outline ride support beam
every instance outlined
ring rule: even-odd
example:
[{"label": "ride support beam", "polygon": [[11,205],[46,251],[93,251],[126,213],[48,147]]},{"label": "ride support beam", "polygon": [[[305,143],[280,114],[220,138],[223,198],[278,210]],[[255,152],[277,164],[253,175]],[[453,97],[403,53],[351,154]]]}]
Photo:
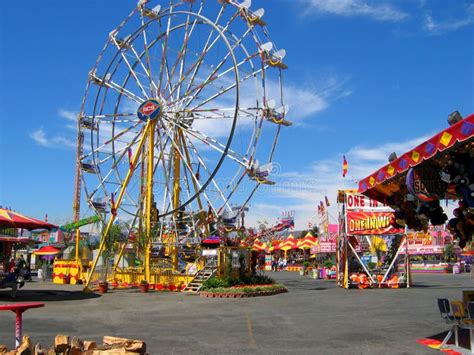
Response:
[{"label": "ride support beam", "polygon": [[[131,178],[133,174],[139,158],[142,148],[147,136],[147,134],[150,129],[150,125],[151,121],[148,122],[144,129],[144,133],[139,142],[139,144],[134,157],[133,158],[126,176],[121,187],[120,192],[116,201],[116,205],[113,207],[118,208],[120,205],[122,200]],[[92,266],[87,275],[84,290],[87,291],[92,278],[92,276],[97,266],[98,261],[102,254],[104,250],[106,242],[107,237],[111,227],[115,220],[115,216],[116,215],[112,214],[101,237],[99,248],[97,255],[94,260]]]},{"label": "ride support beam", "polygon": [[[180,141],[181,141],[180,137],[182,133],[181,128],[177,127],[175,134],[175,141],[177,142],[177,146],[174,148],[173,165],[173,209],[176,210],[178,209],[180,205],[180,192],[181,188],[180,184],[181,162],[181,152],[179,151],[181,146]],[[173,234],[172,232],[173,237],[170,241],[170,251],[173,271],[178,271],[178,260],[177,239],[178,241],[177,228]],[[175,224],[177,221],[178,211],[175,211]]]},{"label": "ride support beam", "polygon": [[150,259],[152,240],[152,228],[153,230],[152,222],[153,188],[154,164],[155,136],[156,124],[156,120],[149,120],[149,128],[147,136],[148,143],[147,168],[146,175],[147,173],[146,182],[146,196],[145,205],[146,211],[145,215],[146,219],[145,232],[145,264],[144,262],[145,270],[145,280],[150,282],[151,278],[151,268]]}]

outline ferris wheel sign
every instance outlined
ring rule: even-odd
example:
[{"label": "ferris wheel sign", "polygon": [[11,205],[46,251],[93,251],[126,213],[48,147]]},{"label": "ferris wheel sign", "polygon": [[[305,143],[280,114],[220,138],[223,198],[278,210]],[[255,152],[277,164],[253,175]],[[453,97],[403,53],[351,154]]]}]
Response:
[{"label": "ferris wheel sign", "polygon": [[139,119],[146,122],[146,121],[155,119],[159,117],[162,111],[161,109],[161,105],[158,101],[154,99],[150,99],[142,103],[138,109],[137,115]]}]

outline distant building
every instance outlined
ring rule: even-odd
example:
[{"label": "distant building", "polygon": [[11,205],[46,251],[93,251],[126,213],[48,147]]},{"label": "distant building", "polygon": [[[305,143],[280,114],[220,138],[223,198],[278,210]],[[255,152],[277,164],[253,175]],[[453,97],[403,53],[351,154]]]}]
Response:
[{"label": "distant building", "polygon": [[61,229],[57,229],[55,230],[50,230],[52,231],[44,230],[32,231],[31,234],[32,239],[38,242],[46,244],[53,244],[62,243],[64,240],[64,234],[62,230]]}]

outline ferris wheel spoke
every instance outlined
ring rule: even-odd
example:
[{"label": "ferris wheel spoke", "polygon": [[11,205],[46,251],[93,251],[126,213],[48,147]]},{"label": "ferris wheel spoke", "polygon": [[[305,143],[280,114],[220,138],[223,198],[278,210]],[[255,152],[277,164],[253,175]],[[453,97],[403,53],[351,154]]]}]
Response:
[{"label": "ferris wheel spoke", "polygon": [[[183,43],[179,52],[178,53],[176,60],[172,68],[171,74],[171,78],[173,78],[176,70],[179,64],[179,73],[178,82],[183,75],[185,63],[186,55],[187,54],[189,41],[196,27],[198,21],[198,17],[195,18],[190,29],[189,30],[190,16],[188,13],[184,33]],[[203,9],[204,1],[202,1],[198,10],[197,14],[200,15]],[[178,84],[177,97],[179,97],[180,93],[180,84]],[[174,87],[172,87],[170,92],[175,92]],[[192,2],[190,6],[192,9]]]},{"label": "ferris wheel spoke", "polygon": [[216,75],[230,57],[232,52],[239,46],[245,38],[250,32],[249,28],[242,36],[231,48],[221,61],[218,63],[214,69],[201,84],[197,85],[192,89],[193,84],[194,80],[190,81],[187,91],[185,95],[185,100],[189,101],[185,105],[187,108],[191,103],[199,94],[206,86],[216,81],[221,78],[225,75],[231,72],[240,68],[244,64],[248,62],[260,54],[257,52],[252,55],[247,57],[235,65],[226,70],[220,74]]},{"label": "ferris wheel spoke", "polygon": [[139,125],[140,125],[141,122],[137,122],[137,123],[118,133],[111,139],[106,140],[103,144],[98,147],[97,147],[87,154],[82,156],[81,155],[81,160],[85,160],[84,159],[89,157],[93,154],[98,153],[103,153],[99,151],[105,148],[106,146],[112,142],[114,138],[116,139],[130,132]]},{"label": "ferris wheel spoke", "polygon": [[[168,45],[170,33],[171,25],[171,21],[173,10],[173,6],[170,2],[169,14],[167,22],[166,34],[164,36],[164,42],[162,42],[162,54],[160,66],[160,77],[159,79],[158,90],[160,94],[162,90],[163,80],[163,75],[166,70],[168,84],[170,85],[169,69],[168,62]],[[162,27],[162,23],[161,19],[158,20],[161,29]]]},{"label": "ferris wheel spoke", "polygon": [[[149,97],[142,84],[138,78],[133,67],[130,64],[127,58],[123,52],[123,46],[120,45],[114,35],[111,36],[112,41],[117,48],[121,56],[129,70],[129,72],[132,76],[140,89],[142,91],[143,97],[148,99]],[[131,45],[130,48],[132,48]]]},{"label": "ferris wheel spoke", "polygon": [[[171,124],[176,126],[184,130],[184,132],[194,137],[203,143],[217,151],[222,154],[224,154],[226,146],[215,139],[208,136],[196,129],[191,128],[172,121],[170,120],[166,120]],[[228,157],[244,167],[247,168],[249,167],[247,159],[234,151],[228,147],[227,154]]]},{"label": "ferris wheel spoke", "polygon": [[[81,128],[85,128],[93,131],[97,131],[100,123],[106,124],[119,123],[136,123],[140,121],[136,116],[136,114],[102,114],[100,115],[96,115],[82,116],[80,117],[81,123],[80,122]],[[116,119],[120,117],[122,119]],[[130,118],[133,117],[133,119]]]},{"label": "ferris wheel spoke", "polygon": [[[188,137],[184,138],[186,139],[191,149],[194,153],[200,164],[205,169],[209,176],[213,175],[205,163],[204,160],[199,153],[195,146],[192,142]],[[223,201],[225,208],[226,206],[229,211],[233,210],[232,209],[229,204],[227,199],[226,199],[224,194],[219,186],[213,177],[211,180],[213,184]]]},{"label": "ferris wheel spoke", "polygon": [[[163,169],[163,175],[165,179],[165,189],[163,197],[162,211],[169,211],[169,208],[172,204],[172,197],[171,193],[172,189],[170,186],[170,182],[172,181],[171,177],[172,157],[170,153],[168,153],[168,163],[166,162],[165,155],[168,143],[172,143],[171,137],[165,134],[161,134],[160,130],[157,130],[158,136],[157,142],[155,145],[155,150],[157,147],[160,151],[160,155],[158,160],[154,168],[154,175],[160,163],[160,159]],[[165,143],[163,146],[163,140],[166,135]],[[166,201],[168,198],[168,207],[166,207]],[[165,131],[167,127],[162,126]]]},{"label": "ferris wheel spoke", "polygon": [[[173,131],[168,128],[165,132],[171,140],[171,141],[173,145],[173,151],[178,153],[178,154],[180,158],[185,164],[186,169],[187,169],[191,176],[193,181],[198,187],[198,191],[202,190],[203,187],[198,178],[191,167],[186,158],[181,151],[180,146],[173,138]],[[208,203],[214,211],[216,210],[214,207],[205,190],[201,192],[206,199]]]},{"label": "ferris wheel spoke", "polygon": [[[185,92],[188,92],[191,88],[203,62],[205,56],[214,46],[220,38],[220,34],[218,34],[214,40],[210,42],[214,34],[215,30],[216,29],[212,28],[207,39],[202,54],[198,58],[196,62],[196,67],[192,73],[191,78],[186,88]],[[233,22],[238,16],[240,12],[236,12],[228,21],[224,27],[220,29],[222,33],[225,33],[230,26]],[[220,11],[215,22],[217,25],[224,11],[226,6],[223,6]]]},{"label": "ferris wheel spoke", "polygon": [[268,68],[268,64],[266,66],[250,74],[239,80],[238,84],[234,83],[223,89],[217,93],[206,99],[197,105],[191,108],[190,111],[192,111],[205,105],[213,100],[214,100],[231,90],[233,89],[250,78],[262,72],[267,68]]},{"label": "ferris wheel spoke", "polygon": [[129,99],[138,103],[139,104],[143,103],[145,100],[141,98],[125,88],[111,80],[105,82],[104,85],[114,90],[120,94],[120,95],[124,95],[129,98]]},{"label": "ferris wheel spoke", "polygon": [[[181,75],[178,82],[172,89],[169,96],[165,99],[170,99],[177,88],[181,86],[190,75],[192,79],[189,82],[188,86],[185,91],[188,91],[194,80],[193,78],[196,76],[198,72],[206,54],[211,50],[218,41],[219,35],[211,42],[215,29],[212,28],[207,39],[202,52],[198,54],[198,58],[189,68],[184,75]],[[221,8],[215,22],[213,22],[217,24],[220,20],[227,4],[224,4]],[[225,28],[226,30],[237,16],[236,13],[227,23]]]},{"label": "ferris wheel spoke", "polygon": [[[150,89],[152,90],[152,96],[154,96],[158,95],[158,89],[157,85],[154,81],[153,78],[153,74],[151,66],[151,62],[150,58],[148,41],[146,32],[147,28],[145,28],[145,17],[143,11],[143,7],[141,12],[140,13],[141,21],[143,29],[142,34],[144,44],[145,60],[147,68],[143,68],[147,74],[149,78],[150,86]],[[139,55],[138,55],[135,50],[133,46],[132,48],[134,53],[138,60],[139,59],[140,59],[140,63],[142,62]],[[154,87],[155,92],[153,94],[153,90],[151,88],[152,87]]]},{"label": "ferris wheel spoke", "polygon": [[[120,150],[116,151],[113,147],[112,149],[112,153],[106,159],[108,160],[112,158],[114,162],[112,167],[109,172],[112,172],[114,171],[118,174],[116,174],[119,186],[123,185],[123,181],[118,173],[116,169],[118,165],[123,159],[125,155],[132,146],[137,143],[137,141],[140,136],[141,135],[137,134],[134,139],[131,140],[125,147]],[[96,166],[100,166],[101,162],[97,163],[96,162]],[[103,185],[104,181],[100,183],[99,186]],[[110,177],[109,173],[108,175],[107,173],[108,178]],[[118,158],[117,159],[117,154],[119,154]]]},{"label": "ferris wheel spoke", "polygon": [[[234,115],[231,113],[236,111],[235,107],[230,108],[215,108],[197,109],[192,111],[193,119],[196,120],[221,119],[233,119]],[[239,112],[238,118],[255,118],[263,108],[253,107],[249,107],[247,108],[239,108],[238,112]],[[175,114],[180,113],[184,114],[192,112],[186,109],[185,110],[175,111],[168,111],[164,113],[171,114]]]},{"label": "ferris wheel spoke", "polygon": [[[189,200],[195,195],[197,195],[197,202],[199,210],[202,210],[203,208],[202,202],[199,193],[200,188],[199,187],[195,180],[189,178],[188,171],[184,162],[182,163],[183,167],[185,182],[186,180],[187,190],[188,200]],[[181,135],[181,142],[184,149],[185,155],[188,163],[191,168],[193,163],[185,142],[184,139],[184,135]],[[193,187],[194,193],[191,192],[190,179]],[[197,180],[199,180],[198,172],[197,171],[195,175]],[[195,226],[195,223],[193,218],[193,226]]]},{"label": "ferris wheel spoke", "polygon": [[91,191],[90,198],[94,197],[97,192],[104,184],[108,183],[107,180],[107,178],[108,180],[111,174],[112,176],[113,171],[111,168],[108,173],[99,181],[99,185]]},{"label": "ferris wheel spoke", "polygon": [[[154,96],[154,92],[153,90],[157,91],[157,86],[153,79],[152,75],[151,68],[148,63],[149,61],[148,50],[145,46],[144,53],[145,51],[145,58],[147,65],[147,66],[144,65],[142,60],[143,54],[140,58],[140,56],[136,50],[133,45],[130,45],[130,48],[133,53],[136,60],[136,63],[139,63],[142,69],[145,72],[147,79],[148,77],[150,93],[149,97],[153,97]],[[146,31],[147,30],[142,31],[146,39],[145,31]],[[146,46],[146,40],[143,41],[145,41],[144,45]],[[136,65],[135,63],[134,66]]]}]

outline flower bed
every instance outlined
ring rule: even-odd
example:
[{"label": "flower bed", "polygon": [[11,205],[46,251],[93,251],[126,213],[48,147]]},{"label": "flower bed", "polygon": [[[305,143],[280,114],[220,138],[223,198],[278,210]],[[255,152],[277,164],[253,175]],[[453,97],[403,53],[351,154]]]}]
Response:
[{"label": "flower bed", "polygon": [[207,298],[243,298],[263,296],[269,296],[278,294],[288,292],[285,286],[280,284],[269,284],[265,285],[246,285],[236,286],[224,288],[214,288],[203,291],[200,292],[200,296]]}]

